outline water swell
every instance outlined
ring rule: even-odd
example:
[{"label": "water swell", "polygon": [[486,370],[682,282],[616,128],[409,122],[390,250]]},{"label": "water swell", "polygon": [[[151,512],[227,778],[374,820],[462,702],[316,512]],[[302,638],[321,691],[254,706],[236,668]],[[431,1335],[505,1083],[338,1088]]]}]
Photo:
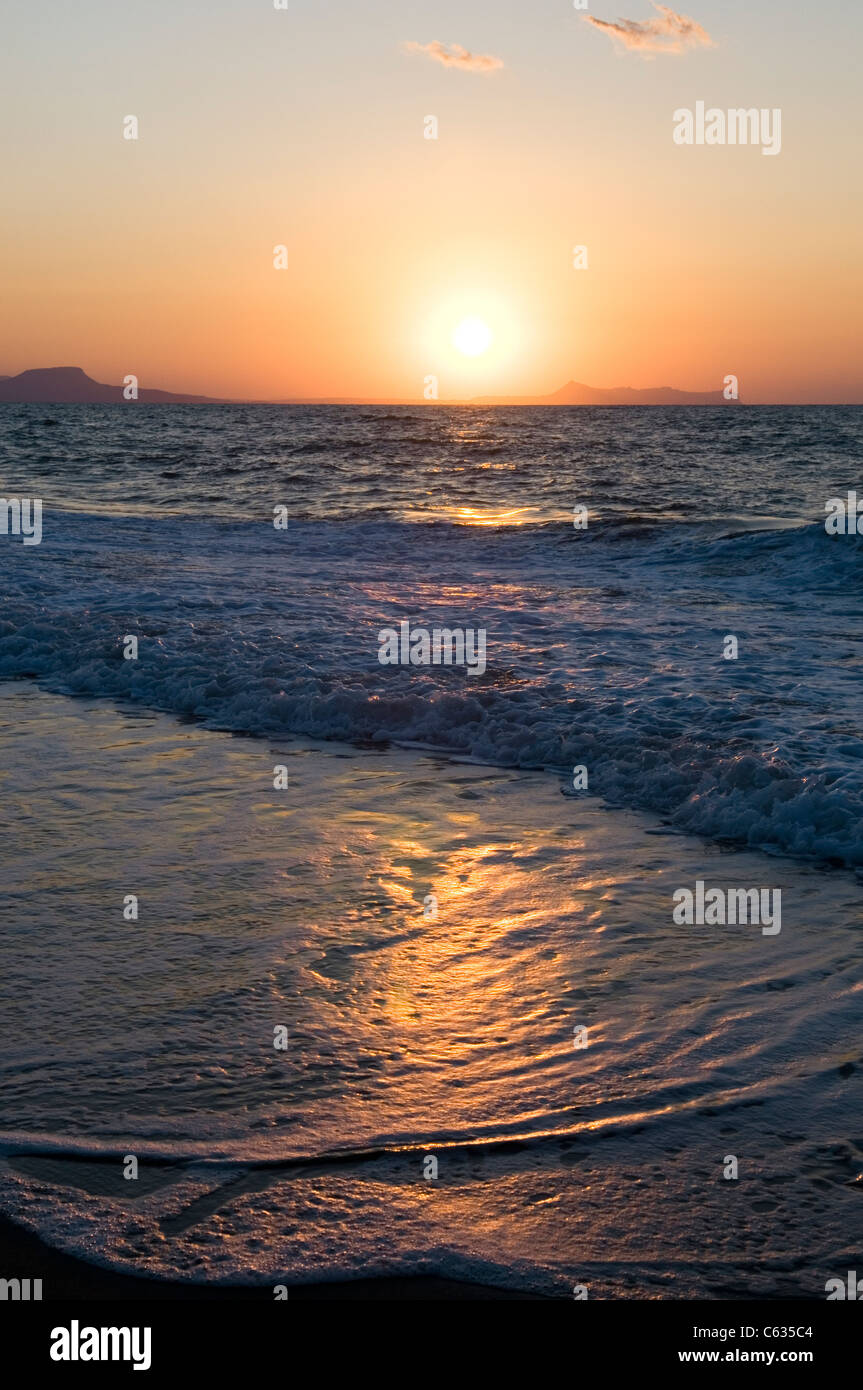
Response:
[{"label": "water swell", "polygon": [[[243,734],[418,745],[493,764],[567,774],[577,764],[590,768],[590,791],[617,805],[657,811],[679,830],[851,868],[863,865],[863,797],[859,643],[844,616],[860,585],[862,538],[826,536],[823,526],[761,529],[628,516],[577,533],[560,525],[478,528],[441,523],[305,523],[293,531],[290,569],[263,528],[222,521],[104,519],[67,515],[62,536],[28,552],[3,550],[3,601],[0,607],[0,679],[33,678],[52,691],[129,701]],[[489,624],[489,669],[479,678],[448,667],[382,667],[377,660],[377,628],[411,614],[415,621]],[[721,634],[739,629],[748,659],[734,667],[719,660]],[[140,659],[124,661],[121,637],[139,636]]]}]

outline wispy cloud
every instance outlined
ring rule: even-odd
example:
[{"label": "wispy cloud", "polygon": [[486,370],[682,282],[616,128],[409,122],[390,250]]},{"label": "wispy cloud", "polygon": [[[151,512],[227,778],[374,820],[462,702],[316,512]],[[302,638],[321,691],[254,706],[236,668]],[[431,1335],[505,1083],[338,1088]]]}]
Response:
[{"label": "wispy cloud", "polygon": [[502,60],[492,55],[473,54],[458,44],[446,45],[435,40],[425,45],[410,41],[404,44],[405,50],[412,53],[420,53],[448,67],[453,67],[464,71],[479,72],[490,72],[501,68],[505,65]]},{"label": "wispy cloud", "polygon": [[587,22],[608,34],[628,49],[651,53],[679,54],[690,48],[701,46],[708,47],[713,46],[713,40],[704,28],[690,17],[676,13],[670,7],[652,0],[654,7],[659,13],[659,17],[643,21],[622,19],[615,23],[604,21],[589,15],[582,16]]}]

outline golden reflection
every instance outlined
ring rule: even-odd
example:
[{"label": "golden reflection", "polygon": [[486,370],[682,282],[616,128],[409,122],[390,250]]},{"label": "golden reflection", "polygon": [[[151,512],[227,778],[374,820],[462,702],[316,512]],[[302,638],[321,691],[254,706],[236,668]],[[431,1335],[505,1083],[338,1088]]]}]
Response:
[{"label": "golden reflection", "polygon": [[534,519],[535,507],[524,507],[505,510],[481,510],[469,507],[452,508],[448,519],[460,524],[480,526],[522,525]]},{"label": "golden reflection", "polygon": [[[437,856],[414,839],[394,837],[387,846],[388,865],[375,879],[390,901],[393,914],[399,916],[407,939],[386,956],[386,981],[381,1014],[400,1030],[421,1017],[438,1054],[443,1049],[451,1059],[461,1062],[476,1058],[487,1049],[489,1029],[514,1037],[560,993],[560,962],[555,951],[546,951],[540,964],[527,944],[548,938],[549,917],[561,920],[584,912],[583,884],[551,902],[536,882],[533,847],[523,841],[496,840],[454,845]],[[447,819],[452,838],[469,838],[480,817],[454,811]],[[428,894],[435,896],[433,916],[423,905]],[[504,1017],[494,1018],[502,1001],[507,1001]],[[511,1009],[513,988],[518,1003]]]},{"label": "golden reflection", "polygon": [[[390,751],[373,772],[350,757],[332,761],[320,793],[328,808],[313,857],[333,890],[327,914],[315,913],[328,944],[308,962],[308,989],[317,999],[315,1022],[331,1039],[338,1065],[326,1103],[329,1125],[336,1106],[339,1130],[355,1135],[464,1134],[566,1130],[580,1123],[602,1092],[609,1022],[590,1003],[625,966],[597,928],[610,909],[600,896],[608,885],[586,848],[584,830],[561,823],[556,790],[538,775],[521,774],[517,790],[533,784],[543,809],[543,824],[536,824],[536,804],[528,797],[516,796],[512,775],[474,766],[415,759]],[[589,1023],[592,1047],[574,1053],[573,1023]]]}]

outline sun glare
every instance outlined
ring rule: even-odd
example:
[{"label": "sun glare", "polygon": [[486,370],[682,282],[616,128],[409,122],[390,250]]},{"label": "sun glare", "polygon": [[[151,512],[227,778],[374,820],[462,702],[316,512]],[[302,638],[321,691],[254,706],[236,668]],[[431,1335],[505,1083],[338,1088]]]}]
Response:
[{"label": "sun glare", "polygon": [[452,340],[455,347],[463,354],[471,357],[481,355],[490,346],[492,339],[491,331],[486,323],[482,319],[475,317],[469,317],[460,321],[454,331]]}]

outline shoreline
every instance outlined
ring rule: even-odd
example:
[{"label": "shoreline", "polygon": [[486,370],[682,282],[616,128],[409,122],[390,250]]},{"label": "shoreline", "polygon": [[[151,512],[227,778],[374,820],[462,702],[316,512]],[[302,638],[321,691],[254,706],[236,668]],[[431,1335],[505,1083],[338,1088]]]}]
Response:
[{"label": "shoreline", "polygon": [[[144,716],[29,689],[10,691],[2,713],[16,740],[5,783],[9,816],[5,1014],[15,1050],[7,1061],[0,1195],[0,1279],[41,1279],[43,1300],[273,1301],[279,1283],[292,1299],[425,1300],[566,1298],[582,1282],[596,1301],[794,1300],[823,1291],[828,1274],[854,1268],[859,1202],[859,1071],[851,1044],[859,974],[858,889],[834,876],[676,836],[649,816],[565,797],[542,775],[451,764],[415,751],[232,738],[155,713]],[[762,884],[766,872],[784,907],[781,934],[720,927],[682,933],[669,912],[681,884]],[[140,930],[122,929],[115,863],[131,864],[145,910]],[[78,1044],[45,1054],[44,1000],[50,997],[53,1028]],[[291,798],[269,791],[274,764],[290,768]],[[740,1155],[739,1184],[724,1182],[726,1155]],[[290,1047],[277,1056],[273,1028],[290,1023]],[[34,863],[34,816],[50,826]],[[423,912],[428,891],[438,896],[438,919]],[[590,1029],[589,1048],[574,1045],[576,1027]]]},{"label": "shoreline", "polygon": [[[273,1282],[255,1286],[244,1284],[202,1284],[115,1272],[54,1248],[4,1215],[0,1216],[0,1277],[43,1280],[42,1302],[74,1301],[150,1301],[155,1300],[206,1301],[273,1301]],[[548,1301],[535,1294],[418,1274],[405,1277],[376,1277],[288,1286],[290,1300],[435,1301],[511,1300]]]}]

